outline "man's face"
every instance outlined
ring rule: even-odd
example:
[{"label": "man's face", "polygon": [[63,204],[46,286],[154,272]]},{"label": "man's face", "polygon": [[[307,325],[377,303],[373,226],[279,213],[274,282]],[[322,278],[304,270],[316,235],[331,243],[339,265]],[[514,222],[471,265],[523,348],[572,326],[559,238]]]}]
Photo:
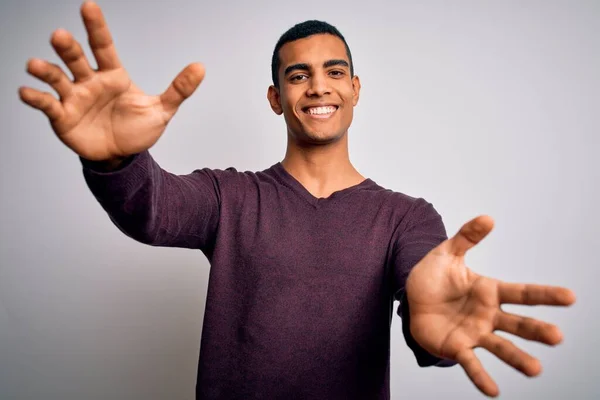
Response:
[{"label": "man's face", "polygon": [[289,134],[298,141],[310,144],[326,144],[337,140],[345,135],[352,121],[353,115],[353,108],[358,102],[360,86],[358,77],[351,78],[349,61],[343,41],[334,35],[326,34],[319,34],[287,43],[280,49],[279,56],[281,63],[279,74],[279,90],[272,86],[269,88],[268,97],[274,111],[278,114],[284,114]]}]

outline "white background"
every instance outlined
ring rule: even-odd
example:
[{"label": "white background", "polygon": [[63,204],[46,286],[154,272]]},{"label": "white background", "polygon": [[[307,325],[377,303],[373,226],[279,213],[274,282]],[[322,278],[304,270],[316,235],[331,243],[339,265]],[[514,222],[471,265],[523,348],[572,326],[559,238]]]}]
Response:
[{"label": "white background", "polygon": [[[600,128],[600,1],[301,1],[106,1],[101,1],[121,57],[135,82],[148,92],[159,94],[185,65],[198,60],[206,64],[206,79],[195,95],[186,102],[151,153],[170,172],[183,173],[202,167],[262,170],[283,158],[286,138],[284,120],[271,111],[266,99],[272,50],[279,36],[295,23],[314,18],[333,23],[347,38],[363,88],[350,133],[350,158],[362,174],[391,189],[427,199],[441,212],[450,235],[469,219],[483,212],[496,218],[496,229],[466,260],[477,272],[510,281],[534,282],[567,286],[577,291],[578,303],[570,309],[513,307],[517,310],[556,323],[564,330],[565,343],[554,348],[514,339],[543,362],[544,372],[539,378],[529,379],[479,350],[485,365],[500,385],[502,399],[590,399],[600,397],[600,384],[597,377],[599,301],[597,297],[600,237],[600,167],[597,157]],[[130,240],[115,228],[85,186],[78,158],[55,138],[43,114],[20,103],[16,92],[20,84],[43,88],[24,72],[28,57],[40,57],[59,62],[49,44],[50,33],[60,26],[73,32],[88,49],[77,1],[2,1],[0,8],[0,180],[0,399],[193,399],[201,328],[209,265],[200,251],[148,247]],[[402,336],[397,315],[393,323],[391,388],[393,399],[482,398],[460,369],[419,369]]]}]

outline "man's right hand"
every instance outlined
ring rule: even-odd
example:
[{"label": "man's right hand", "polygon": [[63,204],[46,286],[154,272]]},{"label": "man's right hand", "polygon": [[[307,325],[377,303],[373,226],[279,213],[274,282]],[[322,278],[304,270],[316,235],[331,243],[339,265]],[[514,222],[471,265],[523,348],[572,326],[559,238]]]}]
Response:
[{"label": "man's right hand", "polygon": [[100,7],[92,2],[85,2],[81,8],[81,13],[88,35],[90,46],[97,63],[97,70],[92,69],[79,44],[70,33],[64,30],[55,30],[50,43],[72,74],[73,81],[64,73],[61,67],[40,59],[31,59],[26,68],[30,74],[48,84],[58,93],[59,101],[53,95],[27,87],[21,87],[18,92],[22,101],[34,108],[41,110],[48,117],[54,131],[62,142],[84,159],[112,164],[132,155],[148,149],[155,144],[182,102],[192,94],[204,78],[204,67],[197,63],[188,65],[174,80],[164,93],[159,96],[146,95],[134,84],[120,62]]}]

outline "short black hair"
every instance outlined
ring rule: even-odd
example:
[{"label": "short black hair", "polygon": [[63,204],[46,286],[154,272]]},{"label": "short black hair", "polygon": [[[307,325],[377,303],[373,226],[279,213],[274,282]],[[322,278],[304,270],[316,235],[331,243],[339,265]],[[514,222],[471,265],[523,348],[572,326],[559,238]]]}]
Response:
[{"label": "short black hair", "polygon": [[333,35],[341,39],[345,46],[347,55],[349,59],[351,76],[354,77],[354,67],[350,50],[348,45],[344,37],[336,27],[326,22],[317,20],[308,20],[304,22],[296,24],[283,34],[278,41],[273,52],[271,65],[273,85],[279,88],[279,83],[278,72],[281,65],[279,54],[281,47],[287,43],[314,35],[319,34],[328,34]]}]

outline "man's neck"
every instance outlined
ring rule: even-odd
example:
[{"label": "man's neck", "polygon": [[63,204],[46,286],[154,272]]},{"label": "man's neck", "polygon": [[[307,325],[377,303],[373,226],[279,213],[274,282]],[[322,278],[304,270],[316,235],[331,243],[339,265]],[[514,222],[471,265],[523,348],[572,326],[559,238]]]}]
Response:
[{"label": "man's neck", "polygon": [[350,161],[348,149],[347,136],[345,136],[337,142],[325,145],[309,146],[299,146],[289,138],[285,158],[281,163],[288,173],[298,181],[314,196],[318,198],[327,198],[334,192],[359,184],[365,179],[354,167]]}]

